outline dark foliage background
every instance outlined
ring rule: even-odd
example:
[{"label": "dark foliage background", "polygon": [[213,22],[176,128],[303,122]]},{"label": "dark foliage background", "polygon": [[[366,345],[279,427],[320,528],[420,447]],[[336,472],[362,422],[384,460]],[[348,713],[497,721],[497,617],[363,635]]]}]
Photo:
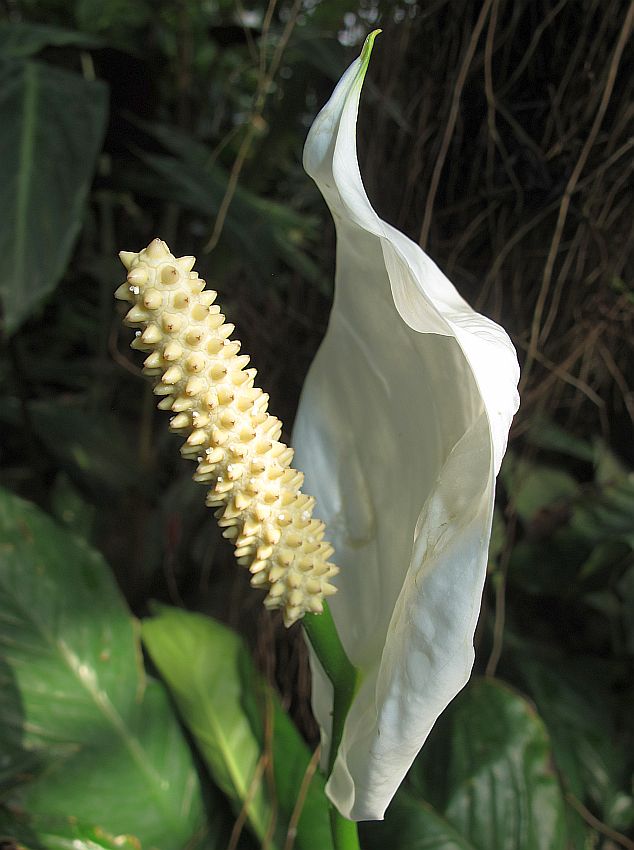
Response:
[{"label": "dark foliage background", "polygon": [[[503,468],[488,582],[477,644],[478,672],[500,677],[533,700],[546,725],[568,810],[570,847],[633,847],[632,754],[634,557],[633,396],[630,371],[634,322],[634,290],[626,272],[632,261],[632,4],[619,0],[432,0],[426,2],[233,0],[123,3],[118,0],[4,0],[0,39],[0,172],[3,323],[0,420],[2,484],[68,525],[105,555],[134,614],[145,616],[152,598],[212,615],[247,637],[256,662],[312,746],[318,737],[309,709],[309,674],[299,629],[286,633],[236,568],[156,407],[111,295],[123,278],[118,249],[138,250],[158,235],[180,254],[193,254],[255,364],[288,439],[304,375],[327,324],[334,267],[334,231],[328,211],[300,165],[303,142],[310,123],[369,30],[382,26],[366,84],[359,124],[361,172],[378,213],[420,242],[472,304],[508,328],[522,361],[521,405]],[[414,785],[434,803],[434,791],[414,777]],[[24,129],[37,121],[32,150]]]}]

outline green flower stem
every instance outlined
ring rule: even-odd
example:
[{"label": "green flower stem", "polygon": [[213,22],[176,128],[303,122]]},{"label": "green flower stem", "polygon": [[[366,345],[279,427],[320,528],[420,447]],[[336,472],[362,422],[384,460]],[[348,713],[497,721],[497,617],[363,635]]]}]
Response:
[{"label": "green flower stem", "polygon": [[[359,672],[350,662],[341,643],[327,603],[321,615],[306,614],[302,621],[311,645],[325,672],[333,685],[334,693],[331,744],[328,765],[328,775],[332,770],[342,736],[345,719],[359,682]],[[359,850],[357,827],[356,823],[345,818],[331,804],[330,813],[334,850]]]},{"label": "green flower stem", "polygon": [[303,620],[303,624],[312,647],[334,689],[334,701],[331,745],[328,766],[328,775],[332,770],[341,740],[345,719],[357,687],[359,672],[350,662],[341,643],[328,605],[325,601],[322,615],[306,614]]},{"label": "green flower stem", "polygon": [[348,820],[341,815],[331,803],[330,808],[330,819],[334,850],[360,850],[357,826],[356,822]]}]

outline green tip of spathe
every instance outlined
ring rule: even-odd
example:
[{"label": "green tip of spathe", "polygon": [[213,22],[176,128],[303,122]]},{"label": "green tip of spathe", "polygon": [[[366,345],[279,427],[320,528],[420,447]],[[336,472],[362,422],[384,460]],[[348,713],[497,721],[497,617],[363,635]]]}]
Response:
[{"label": "green tip of spathe", "polygon": [[363,79],[367,70],[375,39],[383,31],[380,29],[376,29],[367,36],[362,49],[360,57],[361,61],[361,78]]}]

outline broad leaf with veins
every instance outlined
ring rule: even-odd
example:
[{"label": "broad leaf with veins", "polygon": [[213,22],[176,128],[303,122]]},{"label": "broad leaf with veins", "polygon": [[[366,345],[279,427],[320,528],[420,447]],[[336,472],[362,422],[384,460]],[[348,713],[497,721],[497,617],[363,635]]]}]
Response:
[{"label": "broad leaf with veins", "polygon": [[11,812],[34,820],[31,829],[39,835],[39,823],[45,834],[55,819],[67,818],[120,835],[132,835],[146,848],[173,850],[182,846],[195,847],[204,836],[204,819],[199,782],[193,760],[162,685],[145,677],[136,629],[104,561],[97,552],[28,503],[0,489],[0,787]]}]

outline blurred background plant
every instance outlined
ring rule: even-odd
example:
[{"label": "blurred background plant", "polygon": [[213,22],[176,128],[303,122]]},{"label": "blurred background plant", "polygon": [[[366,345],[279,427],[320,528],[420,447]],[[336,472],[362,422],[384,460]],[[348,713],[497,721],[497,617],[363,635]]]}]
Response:
[{"label": "blurred background plant", "polygon": [[[2,334],[0,624],[0,837],[35,847],[103,847],[124,833],[130,847],[309,847],[321,835],[311,812],[317,731],[310,713],[307,659],[299,630],[284,631],[237,568],[178,452],[121,327],[112,292],[123,278],[117,250],[138,250],[158,234],[181,254],[196,254],[199,268],[237,328],[289,437],[301,384],[328,321],[334,263],[334,229],[322,200],[300,166],[306,129],[370,29],[383,27],[366,84],[359,129],[362,174],[375,209],[425,248],[471,303],[507,327],[523,360],[522,401],[501,478],[488,585],[477,638],[477,678],[442,718],[384,824],[366,826],[363,846],[415,848],[632,848],[634,523],[631,362],[634,321],[634,289],[626,271],[632,258],[632,4],[621,0],[431,0],[427,2],[226,0],[124,3],[119,0],[3,0],[0,28],[0,219]],[[100,630],[118,634],[118,668],[109,697],[128,731],[120,753],[95,714],[52,711],[55,700],[82,707],[87,685],[81,669],[67,682],[70,655],[60,660],[61,623],[84,645]],[[136,716],[139,638],[111,576],[134,616],[146,617],[152,599],[215,617],[204,621],[164,611],[143,626],[151,679],[141,709],[144,718],[161,717],[150,729]],[[228,750],[208,739],[209,716],[232,687],[220,714],[250,734],[240,776],[227,770]],[[137,745],[156,751],[154,804],[142,818],[122,805],[120,776],[132,776],[125,799],[147,794],[149,769],[136,780],[126,761]],[[218,653],[227,654],[213,690],[173,674],[193,665],[194,646],[207,670]],[[160,618],[172,634],[198,635],[187,655],[163,657]],[[156,676],[160,671],[189,730],[183,739]],[[191,792],[186,804],[160,781],[186,776]],[[66,820],[79,798],[80,824]],[[285,723],[284,710],[294,719],[303,740]]]}]

